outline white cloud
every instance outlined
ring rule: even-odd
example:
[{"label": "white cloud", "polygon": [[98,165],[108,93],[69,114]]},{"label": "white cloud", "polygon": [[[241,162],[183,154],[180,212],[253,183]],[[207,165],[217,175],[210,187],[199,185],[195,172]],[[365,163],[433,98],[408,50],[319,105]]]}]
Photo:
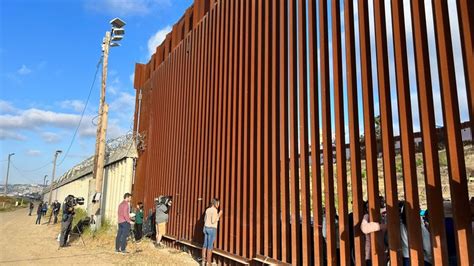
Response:
[{"label": "white cloud", "polygon": [[13,130],[7,130],[0,128],[0,140],[5,140],[9,139],[13,140],[22,141],[26,140],[26,137],[20,134]]},{"label": "white cloud", "polygon": [[135,96],[125,92],[120,92],[120,96],[118,97],[110,103],[110,111],[118,111],[125,112],[134,109],[135,105]]},{"label": "white cloud", "polygon": [[33,71],[26,66],[27,65],[22,65],[20,69],[16,72],[20,75],[27,75],[31,73]]},{"label": "white cloud", "polygon": [[2,100],[0,100],[0,113],[11,113],[16,111],[16,110],[10,102]]},{"label": "white cloud", "polygon": [[43,110],[34,108],[31,108],[26,110],[22,111],[18,114],[14,115],[0,115],[0,127],[4,128],[19,129],[26,129],[39,127],[44,126],[54,126],[64,128],[72,127],[78,123],[80,117],[77,115]]},{"label": "white cloud", "polygon": [[79,136],[84,137],[96,137],[97,131],[97,130],[96,126],[92,126],[92,123],[91,126],[81,126],[81,129],[79,131]]},{"label": "white cloud", "polygon": [[61,102],[60,103],[61,108],[67,109],[69,110],[73,110],[77,112],[82,112],[85,106],[85,104],[83,101],[77,100],[65,100]]},{"label": "white cloud", "polygon": [[120,136],[125,135],[129,129],[127,128],[122,128],[119,124],[119,120],[114,119],[110,119],[112,120],[109,120],[107,131],[107,139],[111,139],[116,138]]},{"label": "white cloud", "polygon": [[41,155],[41,151],[37,150],[29,149],[31,150],[26,151],[26,154],[30,156],[37,157],[35,156],[39,156]]},{"label": "white cloud", "polygon": [[133,74],[130,74],[129,78],[131,83],[133,84],[134,83],[135,73],[131,73]]},{"label": "white cloud", "polygon": [[157,31],[154,35],[149,38],[148,43],[148,48],[149,56],[150,56],[155,53],[156,49],[156,47],[162,43],[165,39],[167,34],[172,30],[172,27],[168,25],[163,28]]},{"label": "white cloud", "polygon": [[[0,139],[9,139],[24,140],[25,138],[18,131],[31,131],[36,132],[45,128],[58,128],[70,130],[75,130],[80,120],[80,115],[56,112],[34,108],[23,110],[21,110],[14,114],[10,114],[0,115],[0,126],[3,130],[0,135]],[[94,116],[90,115],[85,115],[82,121],[79,130],[79,135],[86,137],[93,136],[96,135],[89,132],[95,132],[95,127],[91,122]],[[47,142],[60,141],[55,136],[48,133],[43,133],[42,138]]]},{"label": "white cloud", "polygon": [[[108,92],[112,95],[116,95],[120,90],[121,85],[121,81],[120,81],[119,77],[114,77],[112,78],[111,78],[109,83],[107,86],[107,92]],[[110,76],[118,75],[115,73]]]},{"label": "white cloud", "polygon": [[41,134],[42,139],[46,142],[49,143],[58,143],[61,139],[60,135],[52,132],[45,132]]}]

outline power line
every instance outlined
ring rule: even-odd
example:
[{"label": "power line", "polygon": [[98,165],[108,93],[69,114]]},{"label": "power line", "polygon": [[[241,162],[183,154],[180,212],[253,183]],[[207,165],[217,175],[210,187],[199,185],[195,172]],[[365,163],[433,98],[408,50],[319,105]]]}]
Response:
[{"label": "power line", "polygon": [[17,169],[18,171],[23,172],[35,172],[45,168],[45,167],[49,166],[52,162],[49,162],[37,168],[29,170],[23,170]]},{"label": "power line", "polygon": [[96,69],[92,83],[90,87],[89,93],[86,102],[82,111],[80,119],[78,124],[76,128],[68,148],[61,161],[58,165],[59,166],[64,162],[67,157],[74,142],[84,116],[86,109],[92,93],[93,88],[95,84],[100,65],[101,65],[103,59],[102,55],[97,64]]},{"label": "power line", "polygon": [[20,169],[19,170],[13,162],[11,162],[12,167],[17,170],[21,177],[30,181],[33,183],[38,183],[38,181],[36,181],[30,178],[23,175]]}]

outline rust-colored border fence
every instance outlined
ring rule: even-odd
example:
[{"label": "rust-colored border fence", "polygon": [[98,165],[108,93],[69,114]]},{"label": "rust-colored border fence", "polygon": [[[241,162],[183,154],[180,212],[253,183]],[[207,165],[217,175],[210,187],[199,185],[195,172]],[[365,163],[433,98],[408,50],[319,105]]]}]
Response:
[{"label": "rust-colored border fence", "polygon": [[[401,265],[404,253],[402,230],[406,230],[409,257],[412,265],[420,265],[430,259],[434,265],[446,265],[456,256],[458,265],[474,265],[474,250],[469,199],[472,188],[466,168],[463,130],[473,131],[472,122],[462,127],[461,120],[474,121],[474,0],[355,1],[347,0],[253,0],[196,0],[168,35],[147,64],[137,64],[135,74],[137,97],[135,128],[139,134],[139,156],[133,190],[135,201],[144,201],[146,208],[153,208],[153,199],[159,195],[172,195],[174,199],[166,239],[175,245],[197,250],[203,241],[203,214],[212,197],[220,198],[224,215],[220,221],[215,245],[218,262],[225,264],[286,263],[298,265],[349,264],[364,265],[366,257],[366,239],[360,228],[365,212],[364,201],[368,201],[369,220],[386,224],[387,229],[370,234],[370,258],[374,265]],[[425,258],[423,226],[428,230],[432,258]],[[445,217],[451,217],[443,207],[451,209],[454,228],[450,234],[445,226]],[[407,226],[402,228],[399,204],[403,199]],[[420,208],[427,208],[429,225],[425,225],[420,216]],[[386,200],[386,216],[381,215],[382,199]],[[451,253],[449,243],[455,243],[455,255]]]}]

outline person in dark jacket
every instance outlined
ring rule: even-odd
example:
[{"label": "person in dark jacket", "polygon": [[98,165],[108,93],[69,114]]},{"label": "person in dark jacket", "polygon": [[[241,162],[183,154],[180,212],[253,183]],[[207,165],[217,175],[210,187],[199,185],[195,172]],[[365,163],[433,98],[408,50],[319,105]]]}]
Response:
[{"label": "person in dark jacket", "polygon": [[45,201],[42,205],[42,215],[45,216],[47,212],[48,208],[48,205]]},{"label": "person in dark jacket", "polygon": [[30,217],[34,208],[34,206],[33,202],[30,202],[29,205],[29,215]]},{"label": "person in dark jacket", "polygon": [[58,220],[58,215],[60,211],[61,205],[56,199],[55,201],[52,205],[52,210],[54,217],[54,224],[56,224]]},{"label": "person in dark jacket", "polygon": [[35,224],[39,224],[41,223],[42,211],[43,202],[41,202],[38,204],[37,211],[37,218]]},{"label": "person in dark jacket", "polygon": [[137,205],[137,209],[135,213],[135,226],[134,224],[135,230],[134,229],[135,236],[135,240],[138,241],[143,237],[143,229],[143,220],[144,216],[143,203],[141,202],[140,201]]},{"label": "person in dark jacket", "polygon": [[61,226],[60,243],[60,247],[64,247],[68,246],[67,242],[72,227],[72,223],[75,212],[74,211],[74,206],[69,202],[71,202],[71,198],[75,198],[74,197],[73,195],[68,195],[65,200],[62,207],[63,211],[62,218]]}]

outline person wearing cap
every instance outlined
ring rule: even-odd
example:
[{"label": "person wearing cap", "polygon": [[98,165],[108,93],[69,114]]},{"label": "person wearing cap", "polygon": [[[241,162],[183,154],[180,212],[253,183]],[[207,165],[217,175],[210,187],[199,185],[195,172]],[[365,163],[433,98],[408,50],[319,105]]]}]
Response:
[{"label": "person wearing cap", "polygon": [[169,220],[169,213],[172,203],[172,197],[170,196],[164,196],[162,201],[156,206],[156,215],[155,213],[156,218],[155,219],[157,231],[156,234],[156,241],[155,246],[158,248],[163,248],[164,246],[161,242],[162,239],[165,234],[166,236],[166,226]]},{"label": "person wearing cap", "polygon": [[132,197],[132,193],[124,193],[124,200],[119,204],[118,209],[118,230],[116,238],[115,252],[124,254],[129,253],[126,249],[127,243],[127,238],[129,234],[131,227],[134,223],[132,221],[130,217],[130,202]]}]

